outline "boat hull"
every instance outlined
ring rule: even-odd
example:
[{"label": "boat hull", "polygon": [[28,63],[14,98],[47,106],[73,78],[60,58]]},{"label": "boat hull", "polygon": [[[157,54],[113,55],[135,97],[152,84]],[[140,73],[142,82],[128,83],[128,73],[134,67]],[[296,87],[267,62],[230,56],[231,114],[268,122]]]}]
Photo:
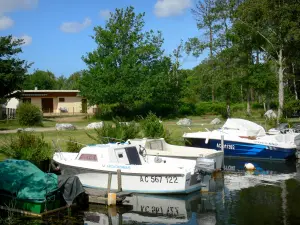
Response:
[{"label": "boat hull", "polygon": [[[224,155],[232,157],[240,157],[242,158],[247,157],[259,159],[283,160],[287,160],[287,159],[295,157],[295,153],[296,149],[294,148],[284,148],[267,146],[262,144],[239,142],[234,141],[224,140]],[[221,140],[215,139],[210,139],[206,144],[206,139],[202,138],[197,138],[185,137],[185,145],[189,146],[214,149],[221,150]]]},{"label": "boat hull", "polygon": [[[201,189],[202,185],[202,175],[197,173],[191,174],[192,173],[182,174],[150,174],[122,172],[121,178],[122,180],[122,191],[137,193],[162,194],[187,194]],[[111,185],[112,190],[118,190],[117,171],[112,171],[98,170],[78,167],[64,164],[56,161],[59,165],[62,175],[76,175],[80,180],[83,186],[85,187],[97,189],[106,189],[108,182],[108,174],[111,173],[112,174]]]},{"label": "boat hull", "polygon": [[6,208],[10,208],[22,210],[33,213],[39,214],[44,212],[47,211],[56,209],[65,205],[65,202],[58,193],[53,195],[46,201],[35,201],[28,199],[29,200],[23,199],[18,199],[7,194],[1,193],[0,194],[0,205],[6,207]]}]

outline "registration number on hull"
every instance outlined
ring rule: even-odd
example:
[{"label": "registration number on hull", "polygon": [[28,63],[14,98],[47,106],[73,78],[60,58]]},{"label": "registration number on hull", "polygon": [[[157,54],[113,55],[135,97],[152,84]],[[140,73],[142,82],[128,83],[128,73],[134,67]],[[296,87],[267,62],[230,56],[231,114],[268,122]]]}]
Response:
[{"label": "registration number on hull", "polygon": [[166,183],[178,183],[177,177],[175,176],[140,176],[140,182],[145,183],[163,183],[161,182],[166,181]]}]

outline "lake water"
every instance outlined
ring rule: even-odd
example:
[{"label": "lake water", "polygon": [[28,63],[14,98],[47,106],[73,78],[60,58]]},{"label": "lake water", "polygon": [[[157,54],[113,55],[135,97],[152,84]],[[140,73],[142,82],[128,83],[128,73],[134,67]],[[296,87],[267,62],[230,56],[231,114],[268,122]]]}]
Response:
[{"label": "lake water", "polygon": [[225,162],[226,168],[224,175],[220,173],[213,178],[206,177],[205,181],[208,185],[206,194],[198,192],[183,196],[147,195],[135,195],[128,199],[124,206],[115,208],[108,209],[104,206],[90,205],[89,210],[85,212],[73,211],[68,214],[59,213],[43,220],[21,219],[10,224],[61,224],[108,225],[135,224],[176,224],[199,225],[224,225],[222,224],[254,225],[267,224],[300,225],[300,171],[299,164],[293,163],[275,162],[251,161],[257,169],[254,173],[246,172],[243,168],[244,164],[250,161],[228,159],[228,157]]}]

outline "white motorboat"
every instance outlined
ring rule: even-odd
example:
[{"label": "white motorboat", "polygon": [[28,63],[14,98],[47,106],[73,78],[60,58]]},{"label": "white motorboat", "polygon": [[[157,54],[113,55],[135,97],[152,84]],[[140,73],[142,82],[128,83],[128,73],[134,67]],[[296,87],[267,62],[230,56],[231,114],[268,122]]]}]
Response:
[{"label": "white motorboat", "polygon": [[296,148],[300,146],[300,135],[293,133],[267,135],[263,127],[253,122],[241,119],[232,119],[227,120],[225,124],[220,129],[211,131],[203,132],[185,133],[183,136],[187,145],[189,146],[214,149],[221,150],[221,137],[224,136],[224,152],[225,156],[238,157],[248,157],[262,159],[283,160],[295,157]]},{"label": "white motorboat", "polygon": [[[145,154],[152,156],[158,156],[156,155],[167,157],[179,158],[188,159],[194,159],[194,160],[198,159],[198,163],[202,162],[204,168],[204,164],[207,164],[207,172],[213,172],[219,170],[223,167],[223,160],[224,152],[206,148],[189,147],[185,146],[172,145],[165,142],[164,138],[154,139],[142,138],[144,139],[130,139],[126,142],[130,142],[131,144],[138,145],[142,147]],[[206,162],[214,162],[208,164]],[[211,167],[208,166],[211,165]]]},{"label": "white motorboat", "polygon": [[201,163],[197,164],[197,160],[185,159],[146,155],[142,154],[142,151],[138,151],[136,146],[128,143],[116,143],[114,144],[99,144],[87,146],[81,149],[79,153],[56,152],[53,157],[53,161],[58,164],[62,174],[77,175],[84,187],[100,189],[106,189],[108,182],[108,174],[112,173],[111,189],[117,189],[118,184],[117,179],[117,170],[121,168],[122,176],[122,191],[138,193],[168,193],[172,194],[179,193],[189,193],[201,189],[202,183],[202,178],[206,173]]}]

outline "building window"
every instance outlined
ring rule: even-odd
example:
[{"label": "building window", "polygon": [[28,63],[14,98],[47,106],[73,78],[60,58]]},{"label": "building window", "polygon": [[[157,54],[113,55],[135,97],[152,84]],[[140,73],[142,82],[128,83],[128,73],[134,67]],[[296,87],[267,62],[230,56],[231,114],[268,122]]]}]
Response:
[{"label": "building window", "polygon": [[23,103],[31,103],[31,98],[23,98]]},{"label": "building window", "polygon": [[65,102],[65,98],[59,98],[59,102]]}]

